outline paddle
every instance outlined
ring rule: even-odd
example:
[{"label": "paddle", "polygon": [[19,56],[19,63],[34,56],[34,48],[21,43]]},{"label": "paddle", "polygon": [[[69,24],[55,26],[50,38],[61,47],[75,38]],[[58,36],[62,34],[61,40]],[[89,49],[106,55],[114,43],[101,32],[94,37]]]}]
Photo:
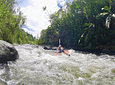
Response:
[{"label": "paddle", "polygon": [[[55,53],[55,57],[58,53],[59,54],[57,50],[57,53]],[[60,39],[58,41],[60,46]]]},{"label": "paddle", "polygon": [[59,46],[60,44],[60,38],[59,40]]}]

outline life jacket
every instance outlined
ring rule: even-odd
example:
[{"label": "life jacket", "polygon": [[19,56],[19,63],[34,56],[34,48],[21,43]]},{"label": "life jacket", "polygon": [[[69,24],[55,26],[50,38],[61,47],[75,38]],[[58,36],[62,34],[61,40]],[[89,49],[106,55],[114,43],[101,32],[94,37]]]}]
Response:
[{"label": "life jacket", "polygon": [[61,49],[62,50],[60,46],[59,48],[59,53],[61,53]]},{"label": "life jacket", "polygon": [[63,50],[60,46],[59,48],[59,53],[64,52],[64,48]]}]

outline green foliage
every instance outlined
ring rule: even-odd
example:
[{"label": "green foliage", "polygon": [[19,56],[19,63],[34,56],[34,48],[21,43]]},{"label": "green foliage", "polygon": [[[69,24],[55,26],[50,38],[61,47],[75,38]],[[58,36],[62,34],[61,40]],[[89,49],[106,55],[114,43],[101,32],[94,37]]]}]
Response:
[{"label": "green foliage", "polygon": [[39,40],[41,42],[38,44],[43,44],[58,45],[58,39],[61,39],[61,45],[70,47],[69,46],[74,48],[77,47],[81,47],[91,49],[95,48],[95,49],[99,47],[110,46],[110,43],[114,43],[112,42],[115,41],[115,33],[114,35],[115,29],[114,30],[115,24],[115,19],[113,15],[114,13],[115,6],[113,0],[75,0],[71,3],[67,3],[66,8],[60,8],[60,10],[54,14],[53,13],[50,17],[51,26],[47,28],[48,29],[42,31],[41,36]]},{"label": "green foliage", "polygon": [[27,36],[27,32],[26,34],[21,28],[24,24],[26,19],[22,14],[20,10],[16,11],[14,5],[16,4],[15,1],[16,0],[1,0],[0,3],[0,39],[4,40],[11,43],[19,43],[17,44],[23,43],[21,44],[25,43],[29,43],[36,42],[32,39],[35,39],[31,36]]}]

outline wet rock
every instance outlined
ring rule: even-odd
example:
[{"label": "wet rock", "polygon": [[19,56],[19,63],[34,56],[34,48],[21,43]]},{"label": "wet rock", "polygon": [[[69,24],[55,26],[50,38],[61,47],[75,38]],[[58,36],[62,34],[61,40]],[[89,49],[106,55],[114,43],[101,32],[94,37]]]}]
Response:
[{"label": "wet rock", "polygon": [[1,40],[0,41],[0,63],[7,63],[7,61],[15,61],[19,56],[17,51],[12,44],[8,43],[8,42]]},{"label": "wet rock", "polygon": [[44,49],[47,50],[50,48],[46,46],[45,45]]},{"label": "wet rock", "polygon": [[56,50],[57,48],[57,47],[45,46],[44,45],[44,49],[47,50]]},{"label": "wet rock", "polygon": [[57,50],[57,47],[52,47],[52,50]]},{"label": "wet rock", "polygon": [[102,53],[105,53],[110,54],[110,50],[106,48],[105,47],[102,51]]}]

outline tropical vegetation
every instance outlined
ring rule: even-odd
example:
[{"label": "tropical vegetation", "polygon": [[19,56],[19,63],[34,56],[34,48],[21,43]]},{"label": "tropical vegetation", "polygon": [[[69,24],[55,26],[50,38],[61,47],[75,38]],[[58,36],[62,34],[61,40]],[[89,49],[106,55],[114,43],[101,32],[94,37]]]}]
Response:
[{"label": "tropical vegetation", "polygon": [[[92,49],[96,49],[101,50],[99,49],[107,48],[111,50],[115,49],[115,0],[74,0],[74,1],[70,3],[68,1],[63,8],[62,6],[59,11],[51,15],[50,18],[51,26],[49,26],[45,31],[44,29],[41,33],[41,36],[39,40],[39,44],[42,44],[58,46],[59,43],[58,42],[59,38],[61,41],[61,45],[65,47],[79,48]],[[47,10],[46,6],[45,8],[44,6],[44,10]]]},{"label": "tropical vegetation", "polygon": [[[0,39],[12,43],[16,43],[20,44],[20,43],[24,44],[25,43],[29,43],[43,45],[49,45],[58,46],[59,44],[59,38],[61,41],[61,45],[65,47],[71,47],[75,49],[79,48],[82,49],[89,49],[93,50],[94,49],[101,50],[105,48],[106,48],[115,52],[115,0],[73,0],[73,2],[68,2],[56,12],[55,13],[50,15],[50,21],[51,25],[47,28],[48,29],[42,30],[39,40],[36,39],[31,35],[25,32],[22,28],[23,25],[25,24],[26,18],[20,10],[20,8],[15,8],[16,3],[15,0],[1,0],[0,3]],[[47,6],[43,7],[43,11],[47,11]]]},{"label": "tropical vegetation", "polygon": [[26,43],[36,43],[37,41],[32,35],[28,34],[22,29],[21,29],[25,22],[26,18],[27,17],[23,16],[21,10],[20,12],[20,8],[15,9],[17,8],[14,6],[18,3],[14,1],[16,0],[0,0],[0,39],[3,40],[4,40],[11,43],[16,43],[20,44],[21,42],[21,44]]}]

